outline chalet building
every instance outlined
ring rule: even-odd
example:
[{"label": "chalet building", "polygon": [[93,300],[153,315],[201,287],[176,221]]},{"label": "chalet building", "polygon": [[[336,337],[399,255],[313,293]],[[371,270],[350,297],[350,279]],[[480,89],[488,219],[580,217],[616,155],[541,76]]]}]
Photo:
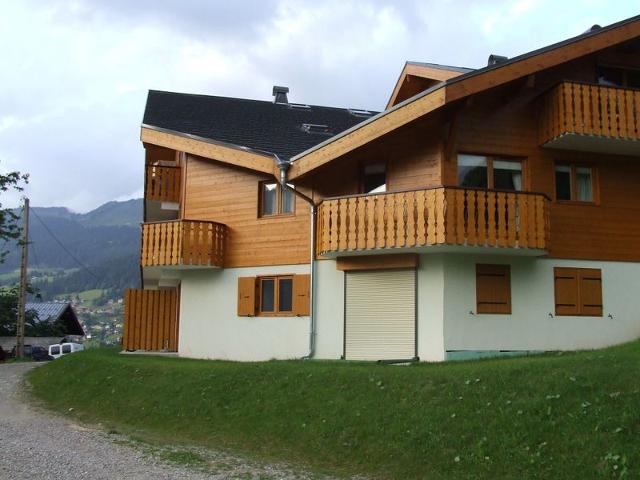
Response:
[{"label": "chalet building", "polygon": [[477,70],[415,62],[406,63],[383,113],[290,103],[286,88],[274,87],[274,102],[150,91],[140,135],[145,149],[145,222],[142,226],[142,289],[126,291],[124,349],[177,351],[180,356],[244,361],[309,357],[318,359],[439,361],[486,355],[597,348],[640,338],[640,43],[640,16],[602,28],[597,26],[574,38],[511,59],[492,55],[486,67]]}]

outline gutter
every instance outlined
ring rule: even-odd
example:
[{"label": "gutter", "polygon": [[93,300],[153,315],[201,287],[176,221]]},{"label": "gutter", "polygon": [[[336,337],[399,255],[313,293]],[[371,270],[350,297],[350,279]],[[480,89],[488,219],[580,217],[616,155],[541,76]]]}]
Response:
[{"label": "gutter", "polygon": [[317,207],[315,203],[311,198],[295,189],[291,189],[287,183],[287,174],[288,170],[291,165],[290,161],[280,159],[276,154],[272,154],[276,161],[276,165],[279,171],[279,176],[278,180],[282,189],[288,189],[301,198],[310,205],[310,284],[309,299],[310,307],[309,314],[310,320],[309,349],[308,354],[300,358],[303,359],[310,359],[314,357],[316,345],[315,299],[316,255],[315,241],[316,233],[316,219]]}]

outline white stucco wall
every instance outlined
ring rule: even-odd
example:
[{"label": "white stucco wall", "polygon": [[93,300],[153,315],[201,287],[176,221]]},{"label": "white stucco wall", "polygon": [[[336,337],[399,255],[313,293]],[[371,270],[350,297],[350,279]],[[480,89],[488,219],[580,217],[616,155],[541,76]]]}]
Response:
[{"label": "white stucco wall", "polygon": [[418,342],[418,355],[421,361],[442,361],[445,357],[443,323],[444,295],[444,264],[443,255],[421,255],[418,270],[417,282],[418,322],[417,330]]},{"label": "white stucco wall", "polygon": [[[501,256],[446,254],[444,258],[445,274],[444,319],[444,341],[446,350],[565,350],[599,348],[631,340],[640,337],[640,263],[560,260]],[[603,317],[593,317],[555,316],[553,267],[598,268],[602,269],[603,306]],[[469,314],[476,311],[475,280],[475,263],[511,264],[512,315]]]},{"label": "white stucco wall", "polygon": [[315,358],[322,359],[339,359],[343,355],[344,345],[344,272],[336,270],[336,260],[321,260],[316,263],[316,351]]},{"label": "white stucco wall", "polygon": [[237,277],[279,274],[309,274],[309,265],[288,265],[279,266],[188,271],[182,271],[178,354],[185,357],[249,361],[258,361],[274,359],[289,359],[305,356],[308,352],[310,324],[309,317],[237,317]]}]

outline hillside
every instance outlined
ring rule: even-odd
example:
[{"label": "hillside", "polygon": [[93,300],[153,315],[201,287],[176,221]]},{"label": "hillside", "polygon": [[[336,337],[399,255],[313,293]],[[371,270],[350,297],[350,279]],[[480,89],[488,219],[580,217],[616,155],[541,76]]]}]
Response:
[{"label": "hillside", "polygon": [[[90,267],[105,264],[114,260],[138,254],[140,233],[139,224],[142,220],[142,199],[136,199],[123,202],[109,202],[88,213],[82,214],[75,213],[63,207],[33,207],[30,219],[30,233],[29,264],[32,270],[73,269],[80,267],[79,262]],[[0,265],[0,275],[15,271],[19,266],[19,251],[17,244],[12,247],[4,263]],[[57,238],[64,248],[55,240],[52,234]]]},{"label": "hillside", "polygon": [[[64,414],[151,441],[202,446],[229,450],[304,466],[345,477],[353,475],[384,479],[551,479],[640,478],[640,421],[638,377],[640,373],[640,341],[603,350],[526,357],[404,366],[338,361],[279,361],[248,363],[118,355],[118,349],[96,349],[72,355],[30,372],[34,393],[51,407]],[[57,392],[60,379],[65,378],[65,388]]]}]

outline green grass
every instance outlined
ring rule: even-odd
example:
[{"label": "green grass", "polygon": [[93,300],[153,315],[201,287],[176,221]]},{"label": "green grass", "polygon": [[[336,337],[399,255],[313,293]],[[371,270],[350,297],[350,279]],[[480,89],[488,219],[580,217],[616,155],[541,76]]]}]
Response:
[{"label": "green grass", "polygon": [[427,365],[400,366],[339,362],[292,362],[240,363],[119,355],[112,349],[94,349],[65,357],[28,373],[34,394],[55,410],[88,422],[100,422],[107,427],[156,442],[181,442],[229,450],[269,460],[281,460],[316,471],[341,475],[362,474],[376,478],[487,479],[503,478],[552,479],[638,478],[640,474],[640,341],[600,351]]}]

